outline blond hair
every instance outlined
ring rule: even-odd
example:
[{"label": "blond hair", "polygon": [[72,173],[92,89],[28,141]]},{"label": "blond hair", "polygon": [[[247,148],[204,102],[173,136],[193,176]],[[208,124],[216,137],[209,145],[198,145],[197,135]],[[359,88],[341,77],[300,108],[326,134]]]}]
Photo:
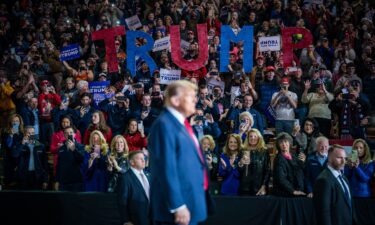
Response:
[{"label": "blond hair", "polygon": [[245,141],[244,146],[244,150],[249,150],[250,147],[249,142],[249,137],[250,133],[255,133],[258,137],[258,142],[256,146],[256,150],[259,151],[265,151],[267,148],[263,137],[258,129],[256,129],[254,128],[247,132]]},{"label": "blond hair", "polygon": [[107,155],[108,151],[108,145],[104,136],[101,131],[97,130],[95,130],[91,132],[89,140],[89,145],[87,145],[85,146],[85,150],[90,153],[92,150],[92,146],[94,145],[93,141],[93,137],[94,135],[98,135],[100,139],[100,146],[101,154],[103,155]]},{"label": "blond hair", "polygon": [[239,116],[239,120],[241,121],[244,117],[248,117],[250,120],[250,127],[252,127],[254,123],[254,121],[253,116],[247,111],[242,112]]},{"label": "blond hair", "polygon": [[[112,139],[110,147],[110,155],[114,157],[117,157],[128,158],[129,152],[129,150],[127,142],[125,138],[121,135],[117,135]],[[118,155],[115,145],[116,145],[116,141],[119,139],[121,139],[124,143],[124,151]]]},{"label": "blond hair", "polygon": [[216,146],[215,142],[212,136],[210,135],[204,135],[200,140],[201,145],[204,139],[207,139],[209,142],[210,146],[210,150],[214,150]]},{"label": "blond hair", "polygon": [[197,92],[198,89],[196,85],[193,83],[189,81],[185,80],[178,80],[168,85],[164,93],[165,95],[165,106],[171,106],[171,102],[170,101],[172,97],[181,95],[183,90],[184,91],[192,90],[196,92]]},{"label": "blond hair", "polygon": [[366,164],[370,163],[372,159],[371,160],[371,155],[369,147],[365,140],[361,139],[357,139],[353,141],[352,149],[354,149],[354,146],[358,143],[362,143],[364,147],[364,155],[362,161],[365,165]]}]

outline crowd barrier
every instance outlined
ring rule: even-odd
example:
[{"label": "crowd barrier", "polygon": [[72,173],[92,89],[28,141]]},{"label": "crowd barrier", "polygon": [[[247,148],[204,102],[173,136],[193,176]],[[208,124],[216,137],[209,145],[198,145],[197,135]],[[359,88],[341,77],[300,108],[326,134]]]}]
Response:
[{"label": "crowd barrier", "polygon": [[[0,224],[5,225],[23,225],[27,224],[48,225],[119,225],[119,217],[116,202],[115,194],[95,193],[49,192],[34,192],[0,191]],[[214,196],[214,200],[216,203],[216,214],[208,218],[204,225],[302,225],[316,225],[313,207],[312,200],[307,198],[282,198],[270,196],[260,197],[236,197]],[[354,199],[353,206],[358,219],[358,225],[375,225],[375,199],[371,198],[369,199]]]}]

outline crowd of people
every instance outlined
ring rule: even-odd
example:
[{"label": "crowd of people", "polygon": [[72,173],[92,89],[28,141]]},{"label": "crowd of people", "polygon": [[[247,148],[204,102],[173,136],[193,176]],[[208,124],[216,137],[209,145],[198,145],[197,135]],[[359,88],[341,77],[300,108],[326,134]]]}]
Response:
[{"label": "crowd of people", "polygon": [[[370,197],[373,193],[371,189],[375,170],[370,149],[374,144],[367,134],[375,123],[375,66],[374,5],[362,0],[350,1],[328,0],[316,5],[311,1],[225,0],[166,0],[142,2],[138,0],[92,1],[63,0],[43,1],[6,1],[0,5],[0,101],[1,153],[3,157],[3,189],[51,189],[55,190],[115,192],[122,174],[130,168],[129,153],[141,150],[145,158],[146,173],[152,175],[148,162],[149,156],[147,138],[153,123],[163,109],[165,84],[161,84],[159,70],[151,71],[145,61],[138,59],[136,75],[132,77],[127,67],[126,41],[124,37],[118,36],[115,41],[119,72],[109,72],[105,54],[104,41],[91,41],[91,32],[118,26],[126,26],[125,19],[137,14],[143,26],[138,29],[151,35],[155,40],[168,36],[171,25],[178,25],[182,39],[190,45],[182,52],[185,60],[194,60],[200,55],[195,24],[207,23],[209,59],[203,67],[194,71],[182,70],[181,76],[198,86],[196,111],[189,121],[205,155],[210,176],[212,193],[226,195],[245,195],[312,196],[314,181],[327,163],[329,139],[353,140],[353,146],[344,169],[355,197]],[[309,29],[315,40],[306,48],[294,51],[296,57],[292,67],[284,68],[282,51],[266,52],[254,51],[254,66],[250,74],[243,71],[243,42],[231,43],[229,72],[219,73],[220,55],[220,25],[229,25],[236,35],[244,25],[253,26],[255,43],[260,37],[280,35],[283,27],[301,27]],[[89,87],[91,81],[111,81],[105,91],[109,97],[95,105]],[[172,61],[170,51],[163,50],[150,53],[159,69],[179,69]],[[65,46],[79,43],[81,58],[69,61],[59,61],[60,49]],[[211,80],[225,84],[213,86],[208,85]],[[145,45],[144,39],[137,39],[137,46]],[[276,144],[271,149],[269,143]]]}]

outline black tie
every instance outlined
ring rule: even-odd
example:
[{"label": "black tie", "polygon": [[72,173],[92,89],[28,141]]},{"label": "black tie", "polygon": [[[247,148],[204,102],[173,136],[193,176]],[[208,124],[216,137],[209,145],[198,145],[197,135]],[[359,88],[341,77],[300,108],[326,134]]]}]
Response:
[{"label": "black tie", "polygon": [[342,186],[343,186],[345,196],[350,204],[351,200],[350,202],[349,190],[347,188],[346,184],[345,186],[346,183],[343,178],[342,175],[340,175],[338,176]]}]

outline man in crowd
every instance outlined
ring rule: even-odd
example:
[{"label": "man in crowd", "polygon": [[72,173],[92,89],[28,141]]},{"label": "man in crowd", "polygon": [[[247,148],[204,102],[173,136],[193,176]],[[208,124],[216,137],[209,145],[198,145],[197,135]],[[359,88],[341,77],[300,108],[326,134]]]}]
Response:
[{"label": "man in crowd", "polygon": [[78,143],[75,139],[75,132],[74,128],[70,126],[64,129],[64,135],[65,139],[64,143],[58,150],[58,159],[56,169],[56,190],[65,191],[75,191],[79,192],[84,190],[83,179],[81,168],[81,164],[83,163],[84,155],[84,145]]},{"label": "man in crowd", "polygon": [[124,174],[120,180],[120,185],[118,195],[117,194],[120,219],[122,225],[149,225],[151,221],[150,220],[150,187],[148,178],[143,171],[145,167],[145,159],[144,155],[142,151],[137,150],[130,153],[129,155],[130,169]]},{"label": "man in crowd", "polygon": [[354,223],[352,197],[350,193],[350,186],[346,178],[342,173],[346,163],[346,154],[344,148],[339,145],[332,145],[328,151],[328,163],[327,168],[324,169],[318,177],[315,183],[313,201],[317,220],[317,224],[326,225],[350,225]]},{"label": "man in crowd", "polygon": [[323,136],[321,136],[316,139],[316,151],[312,153],[312,154],[308,156],[305,165],[305,170],[306,174],[305,178],[306,182],[306,190],[308,194],[307,196],[311,198],[313,195],[313,186],[315,182],[316,179],[322,171],[326,168],[328,152],[329,142],[327,138]]}]

